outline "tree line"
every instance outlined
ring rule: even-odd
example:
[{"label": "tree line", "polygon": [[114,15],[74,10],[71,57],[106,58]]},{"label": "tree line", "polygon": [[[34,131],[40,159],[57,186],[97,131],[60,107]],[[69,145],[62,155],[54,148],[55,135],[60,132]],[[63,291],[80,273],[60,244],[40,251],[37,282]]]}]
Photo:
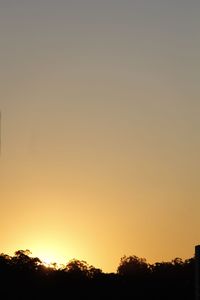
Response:
[{"label": "tree line", "polygon": [[90,265],[87,262],[75,259],[69,261],[66,265],[60,266],[55,263],[46,266],[38,257],[32,257],[30,250],[17,250],[13,257],[6,254],[0,254],[0,290],[3,297],[0,294],[0,299],[16,300],[21,299],[120,299],[124,300],[129,299],[144,300],[180,300],[178,299],[190,300],[194,299],[194,258],[184,260],[177,258],[169,262],[157,262],[153,264],[149,264],[144,258],[140,258],[134,255],[122,257],[115,273],[105,273],[100,269]]}]

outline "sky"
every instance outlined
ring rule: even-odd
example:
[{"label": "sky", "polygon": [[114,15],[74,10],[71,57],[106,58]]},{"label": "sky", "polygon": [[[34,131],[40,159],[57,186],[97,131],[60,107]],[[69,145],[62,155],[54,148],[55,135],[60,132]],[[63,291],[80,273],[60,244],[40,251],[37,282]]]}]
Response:
[{"label": "sky", "polygon": [[48,261],[52,260],[64,263],[73,258],[81,259],[108,272],[115,272],[123,254],[145,257],[149,263],[172,259],[176,257],[189,258],[194,255],[194,246],[200,242],[200,186],[199,182],[200,174],[200,96],[199,80],[200,70],[200,20],[199,16],[200,4],[198,0],[56,0],[0,0],[0,35],[1,39],[0,62],[0,108],[2,116],[1,127],[0,188],[0,252],[12,254],[19,249],[30,249],[34,255]]}]

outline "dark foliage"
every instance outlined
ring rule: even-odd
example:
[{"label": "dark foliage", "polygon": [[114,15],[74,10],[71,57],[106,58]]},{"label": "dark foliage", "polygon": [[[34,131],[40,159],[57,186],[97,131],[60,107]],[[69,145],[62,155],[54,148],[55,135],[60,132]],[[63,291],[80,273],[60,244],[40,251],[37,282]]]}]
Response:
[{"label": "dark foliage", "polygon": [[30,257],[31,252],[28,250],[18,250],[13,257],[5,254],[0,254],[0,267],[1,299],[9,300],[16,299],[89,299],[119,299],[124,300],[129,299],[144,300],[180,300],[178,299],[190,300],[194,299],[194,258],[183,261],[179,257],[170,262],[159,262],[152,265],[148,264],[145,259],[134,256],[126,256],[122,257],[116,273],[103,273],[101,270],[89,265],[84,261],[73,259],[67,265],[60,268],[55,264],[50,267],[46,267],[39,258]]}]

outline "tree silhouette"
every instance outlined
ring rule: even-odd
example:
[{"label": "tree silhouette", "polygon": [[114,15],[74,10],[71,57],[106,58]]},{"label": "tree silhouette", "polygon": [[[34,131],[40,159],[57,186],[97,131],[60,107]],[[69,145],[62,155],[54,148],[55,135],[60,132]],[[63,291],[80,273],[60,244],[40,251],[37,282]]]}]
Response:
[{"label": "tree silhouette", "polygon": [[138,256],[132,255],[134,256],[123,256],[120,261],[120,263],[117,270],[118,274],[124,276],[128,277],[137,276],[143,275],[148,273],[149,271],[149,266],[146,261],[146,259],[137,257]]},{"label": "tree silhouette", "polygon": [[124,300],[128,299],[147,300],[180,300],[192,300],[194,296],[194,258],[188,259],[184,261],[180,258],[176,258],[170,262],[157,262],[151,265],[146,262],[146,259],[138,257],[134,255],[128,256],[122,256],[116,273],[103,273],[102,270],[90,265],[85,260],[71,259],[65,266],[58,268],[56,264],[49,267],[42,263],[40,259],[36,257],[32,257],[30,250],[17,250],[13,257],[5,254],[0,254],[0,298],[7,300],[17,299],[76,299],[116,299]]},{"label": "tree silhouette", "polygon": [[24,271],[26,270],[27,272],[28,270],[31,271],[38,270],[40,265],[42,264],[42,262],[39,258],[35,257],[30,257],[31,253],[32,254],[30,250],[26,249],[28,250],[19,250],[15,252],[15,256],[13,256],[12,260],[12,264],[16,266],[16,268],[20,269]]}]

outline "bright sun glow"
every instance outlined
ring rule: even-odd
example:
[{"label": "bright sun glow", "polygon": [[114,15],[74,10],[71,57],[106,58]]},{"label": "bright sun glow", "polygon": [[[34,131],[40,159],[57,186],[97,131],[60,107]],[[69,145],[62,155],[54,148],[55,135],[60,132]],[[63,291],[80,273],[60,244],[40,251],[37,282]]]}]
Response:
[{"label": "bright sun glow", "polygon": [[[59,252],[57,251],[53,252],[48,250],[42,249],[42,250],[40,249],[32,254],[33,256],[37,256],[42,262],[44,266],[49,267],[55,267],[55,263],[58,268],[61,267],[67,263],[67,258],[61,256]],[[35,253],[35,255],[33,254]]]},{"label": "bright sun glow", "polygon": [[52,264],[53,263],[57,263],[59,262],[54,255],[46,254],[43,255],[42,253],[40,256],[39,254],[39,257],[43,263],[47,264],[48,265]]},{"label": "bright sun glow", "polygon": [[65,251],[63,254],[62,248],[58,246],[56,242],[46,238],[45,241],[45,242],[41,240],[37,239],[37,244],[36,242],[31,245],[31,241],[29,244],[30,244],[30,248],[34,257],[38,257],[44,264],[49,265],[54,263],[59,264],[66,264],[70,258],[65,253]]},{"label": "bright sun glow", "polygon": [[44,257],[46,258],[41,258],[42,262],[46,265],[50,265],[51,263],[56,262],[50,258]]},{"label": "bright sun glow", "polygon": [[54,259],[56,258],[52,256],[48,256],[44,255],[46,256],[39,256],[40,260],[41,260],[43,265],[48,268],[59,268],[64,266],[65,265],[61,263],[56,259]]}]

